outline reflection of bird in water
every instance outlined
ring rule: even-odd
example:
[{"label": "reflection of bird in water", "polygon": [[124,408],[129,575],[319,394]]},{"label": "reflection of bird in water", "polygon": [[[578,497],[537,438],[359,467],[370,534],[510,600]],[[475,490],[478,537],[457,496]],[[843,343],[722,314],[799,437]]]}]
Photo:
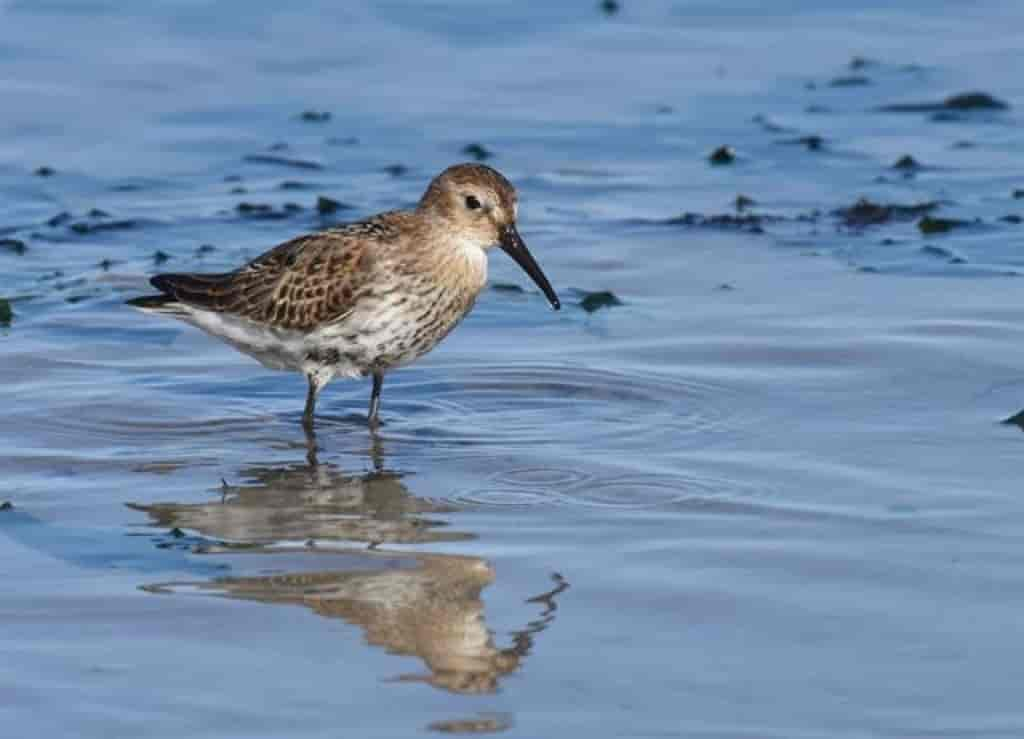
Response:
[{"label": "reflection of bird in water", "polygon": [[[502,677],[514,671],[531,649],[534,636],[554,619],[555,596],[569,586],[557,575],[554,590],[531,600],[546,606],[540,617],[515,633],[511,646],[499,649],[485,623],[481,591],[495,579],[492,567],[478,557],[363,549],[265,547],[284,540],[329,539],[378,543],[416,543],[470,539],[475,535],[440,531],[443,522],[425,516],[452,511],[451,507],[413,496],[397,473],[385,472],[379,444],[372,450],[375,472],[361,475],[344,475],[331,465],[313,463],[276,468],[257,467],[242,471],[247,484],[225,488],[223,498],[210,503],[135,505],[162,527],[194,530],[206,538],[230,541],[231,545],[204,544],[202,559],[224,560],[243,571],[274,569],[283,575],[222,577],[189,585],[250,601],[303,604],[322,616],[342,619],[364,629],[368,642],[396,654],[421,657],[429,669],[428,675],[400,677],[405,681],[421,681],[459,693],[493,693]],[[146,590],[165,591],[182,583],[147,586]],[[311,458],[315,460],[315,439],[310,440]]]},{"label": "reflection of bird in water", "polygon": [[360,475],[345,475],[330,464],[254,467],[240,472],[246,484],[224,487],[222,496],[215,501],[194,504],[162,503],[149,505],[129,504],[132,508],[145,512],[160,526],[194,529],[207,537],[260,544],[283,540],[328,539],[365,542],[373,544],[466,540],[474,537],[470,534],[444,531],[445,522],[426,516],[453,511],[450,506],[412,496],[398,473],[381,471]]},{"label": "reflection of bird in water", "polygon": [[[431,554],[419,555],[391,552],[386,555],[391,565],[397,557],[403,566],[361,571],[318,571],[267,576],[219,578],[198,587],[218,591],[230,597],[264,602],[303,604],[324,617],[339,618],[365,629],[367,642],[399,655],[417,656],[425,662],[430,674],[401,676],[400,681],[420,681],[457,693],[488,693],[496,690],[500,679],[518,668],[533,646],[534,636],[554,620],[555,597],[569,586],[558,574],[555,589],[529,601],[545,605],[542,615],[514,634],[511,647],[498,648],[484,620],[481,591],[494,580],[494,571],[484,560],[473,557]],[[375,559],[383,554],[364,552],[363,556]]]}]

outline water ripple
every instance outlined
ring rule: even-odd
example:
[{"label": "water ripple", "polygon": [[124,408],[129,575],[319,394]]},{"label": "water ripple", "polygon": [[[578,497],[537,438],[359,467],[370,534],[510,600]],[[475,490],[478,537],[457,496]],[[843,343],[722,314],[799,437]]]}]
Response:
[{"label": "water ripple", "polygon": [[740,430],[750,420],[739,415],[745,405],[737,397],[739,391],[726,385],[644,372],[627,372],[553,364],[459,368],[444,379],[405,383],[386,401],[390,416],[384,435],[393,442],[431,448],[435,454],[459,457],[492,454],[494,449],[543,448],[550,444],[578,444],[590,451],[613,447],[620,452],[664,447],[664,439],[671,438],[673,449],[706,445]]},{"label": "water ripple", "polygon": [[530,471],[539,478],[532,483],[525,480],[509,485],[509,478],[516,480],[515,471],[497,474],[489,484],[452,495],[451,503],[464,506],[523,507],[556,506],[610,509],[641,509],[674,506],[701,508],[709,504],[753,496],[765,491],[754,491],[736,480],[695,473],[682,472],[667,474],[634,472],[585,475],[581,473],[570,476],[562,469],[543,470],[538,468]]}]

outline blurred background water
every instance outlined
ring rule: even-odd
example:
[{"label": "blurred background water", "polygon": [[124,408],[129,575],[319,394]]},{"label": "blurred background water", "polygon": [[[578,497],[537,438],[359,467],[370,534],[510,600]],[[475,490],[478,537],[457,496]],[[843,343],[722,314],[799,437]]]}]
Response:
[{"label": "blurred background water", "polygon": [[[1021,702],[1024,509],[1014,471],[1024,438],[1008,419],[1024,406],[1024,337],[1021,287],[1024,202],[1020,2],[900,1],[466,3],[460,0],[282,4],[0,0],[0,503],[0,719],[13,736],[408,736],[430,731],[538,736],[851,737],[1018,737],[1024,732]],[[415,203],[429,179],[452,162],[477,158],[502,170],[521,190],[521,231],[567,305],[557,314],[503,254],[491,259],[491,285],[471,317],[423,362],[389,376],[379,436],[364,426],[368,382],[334,383],[322,398],[315,464],[300,426],[303,378],[270,372],[195,330],[126,309],[154,271],[225,270],[298,233]]]}]

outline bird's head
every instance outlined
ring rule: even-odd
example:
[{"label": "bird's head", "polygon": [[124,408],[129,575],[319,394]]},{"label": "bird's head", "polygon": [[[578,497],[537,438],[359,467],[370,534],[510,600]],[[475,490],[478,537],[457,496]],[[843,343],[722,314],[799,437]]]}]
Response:
[{"label": "bird's head", "polygon": [[466,248],[477,248],[484,251],[498,245],[517,262],[539,287],[556,310],[560,308],[560,302],[550,283],[517,231],[518,199],[514,186],[495,169],[481,164],[467,163],[449,167],[432,181],[420,201],[418,210],[441,219],[455,242]]}]

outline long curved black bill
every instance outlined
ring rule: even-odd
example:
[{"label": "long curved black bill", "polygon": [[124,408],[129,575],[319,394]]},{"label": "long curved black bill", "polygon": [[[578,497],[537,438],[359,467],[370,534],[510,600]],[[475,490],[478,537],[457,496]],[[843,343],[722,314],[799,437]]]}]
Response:
[{"label": "long curved black bill", "polygon": [[532,279],[543,292],[549,301],[553,309],[560,310],[560,301],[547,278],[521,238],[514,224],[510,224],[502,231],[500,239],[500,246]]}]

